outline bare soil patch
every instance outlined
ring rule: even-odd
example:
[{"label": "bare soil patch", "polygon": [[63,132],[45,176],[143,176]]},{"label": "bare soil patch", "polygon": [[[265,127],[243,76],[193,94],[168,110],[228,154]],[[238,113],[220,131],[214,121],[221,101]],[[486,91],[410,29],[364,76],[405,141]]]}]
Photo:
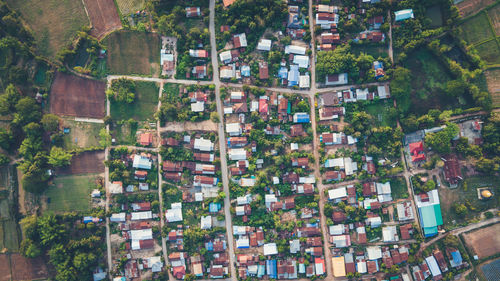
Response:
[{"label": "bare soil patch", "polygon": [[100,39],[110,32],[121,28],[122,26],[120,18],[113,0],[84,0],[92,26],[91,35],[99,39]]},{"label": "bare soil patch", "polygon": [[217,124],[213,122],[210,120],[205,120],[207,121],[197,122],[170,122],[166,123],[164,127],[160,128],[160,132],[169,131],[179,132],[186,131],[216,131],[217,129]]},{"label": "bare soil patch", "polygon": [[466,17],[470,15],[475,13],[484,7],[485,7],[495,2],[495,0],[465,0],[455,5],[458,7],[460,15],[463,17]]},{"label": "bare soil patch", "polygon": [[469,247],[478,255],[479,259],[485,258],[500,252],[500,237],[498,234],[500,231],[500,224],[496,224],[491,226],[474,231],[466,234],[464,234],[464,240]]},{"label": "bare soil patch", "polygon": [[50,277],[43,257],[40,257],[32,259],[23,257],[19,254],[10,255],[12,270],[12,280],[29,280],[44,279]]},{"label": "bare soil patch", "polygon": [[490,93],[492,98],[493,106],[494,107],[500,107],[500,68],[496,68],[498,69],[492,69],[485,71],[485,75],[487,80],[488,90]]},{"label": "bare soil patch", "polygon": [[11,279],[10,263],[9,256],[4,254],[1,254],[0,257],[0,273],[1,271],[0,277],[0,281],[10,281]]},{"label": "bare soil patch", "polygon": [[106,84],[100,81],[83,78],[58,72],[56,73],[54,82],[52,85],[50,93],[50,112],[59,115],[83,117],[96,118],[103,118],[105,115],[105,90]]},{"label": "bare soil patch", "polygon": [[74,156],[71,162],[71,165],[62,169],[57,170],[57,174],[62,175],[88,174],[91,173],[104,173],[104,165],[105,155],[103,151],[93,151],[91,152],[84,152],[78,155]]},{"label": "bare soil patch", "polygon": [[496,36],[500,36],[500,4],[498,4],[494,7],[490,8],[487,12],[496,35]]}]

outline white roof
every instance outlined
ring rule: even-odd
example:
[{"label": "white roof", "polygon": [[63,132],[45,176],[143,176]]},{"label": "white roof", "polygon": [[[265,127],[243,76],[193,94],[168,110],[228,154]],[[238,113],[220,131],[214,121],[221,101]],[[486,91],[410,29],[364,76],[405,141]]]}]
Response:
[{"label": "white roof", "polygon": [[315,263],[315,271],[316,275],[320,275],[324,274],[324,270],[323,263]]},{"label": "white roof", "polygon": [[366,89],[356,89],[357,100],[367,100],[369,91],[368,92],[368,88],[364,88]]},{"label": "white roof", "polygon": [[399,241],[399,236],[398,238],[396,226],[387,226],[382,228],[383,240],[385,242],[392,242]]},{"label": "white roof", "polygon": [[310,86],[310,78],[308,74],[304,75],[300,75],[299,78],[299,87],[302,88],[309,88]]},{"label": "white roof", "polygon": [[437,189],[433,189],[435,190],[432,190],[427,193],[429,197],[429,201],[428,202],[424,202],[420,201],[420,196],[416,196],[417,200],[416,201],[417,207],[419,208],[427,206],[435,205],[440,203]]},{"label": "white roof", "polygon": [[301,46],[293,45],[288,45],[286,46],[285,47],[285,54],[292,54],[305,55],[306,51],[306,48]]},{"label": "white roof", "polygon": [[150,211],[146,211],[142,212],[132,212],[131,215],[131,220],[143,220],[152,219],[152,212]]},{"label": "white roof", "polygon": [[131,230],[130,232],[130,236],[131,240],[146,240],[153,239],[153,236],[152,229],[143,229],[141,230]]},{"label": "white roof", "polygon": [[237,204],[240,205],[245,205],[250,203],[251,201],[251,196],[252,195],[248,194],[244,196],[237,197]]},{"label": "white roof", "polygon": [[240,123],[226,123],[226,131],[228,134],[232,134],[237,133],[238,135],[241,134],[241,128]]},{"label": "white roof", "polygon": [[312,175],[301,177],[299,177],[299,183],[305,184],[306,183],[312,184],[316,182],[316,180],[315,176],[311,174]]},{"label": "white roof", "polygon": [[337,158],[333,159],[327,159],[327,161],[325,163],[325,167],[337,167],[344,168],[344,158]]},{"label": "white roof", "polygon": [[163,263],[160,256],[154,256],[152,257],[146,258],[146,262],[147,268],[151,268],[153,273],[157,272],[161,272],[163,265]]},{"label": "white roof", "polygon": [[296,240],[291,240],[289,241],[290,247],[290,252],[291,254],[295,254],[300,251],[300,240],[298,239],[294,239]]},{"label": "white roof", "polygon": [[361,262],[357,262],[357,272],[362,273],[366,273],[367,271],[367,266],[365,261],[359,261]]},{"label": "white roof", "polygon": [[264,51],[270,51],[271,49],[272,41],[268,39],[261,39],[258,44],[257,46],[257,50]]},{"label": "white roof", "polygon": [[278,201],[275,195],[276,194],[265,194],[265,201],[266,205],[269,204],[274,203]]},{"label": "white roof", "polygon": [[224,107],[224,114],[232,114],[233,112],[233,111],[232,107]]},{"label": "white roof", "polygon": [[232,59],[231,53],[228,49],[228,51],[221,52],[219,55],[220,59],[222,62],[227,61]]},{"label": "white roof", "polygon": [[366,219],[366,223],[372,227],[379,227],[381,224],[382,223],[381,218],[382,217],[379,216],[375,217],[371,217]]},{"label": "white roof", "polygon": [[133,168],[150,169],[151,169],[152,163],[150,159],[146,157],[144,157],[138,154],[136,154],[134,155],[133,164]]},{"label": "white roof", "polygon": [[309,66],[309,57],[304,55],[295,55],[293,61],[293,63],[299,65],[299,68],[308,68]]},{"label": "white roof", "polygon": [[240,238],[236,240],[236,244],[237,248],[249,248],[249,241],[248,237],[244,236],[246,237],[240,237]]},{"label": "white roof", "polygon": [[344,224],[336,224],[338,225],[333,225],[329,226],[329,234],[332,235],[340,235],[344,233],[345,228]]},{"label": "white roof", "polygon": [[223,68],[221,68],[220,73],[220,77],[224,79],[233,78],[235,74],[234,73],[233,69]]},{"label": "white roof", "polygon": [[178,202],[179,203],[172,203],[171,205],[171,209],[166,210],[165,215],[167,223],[168,222],[178,222],[183,220],[182,213],[182,203]]},{"label": "white roof", "polygon": [[243,33],[235,35],[235,37],[239,37],[241,47],[247,47],[247,42],[245,33]]},{"label": "white roof", "polygon": [[111,183],[108,188],[110,193],[112,194],[116,194],[123,193],[123,188],[121,184],[119,183]]},{"label": "white roof", "polygon": [[254,186],[256,181],[255,178],[241,178],[239,182],[240,186],[245,187],[249,187]]},{"label": "white roof", "polygon": [[431,272],[434,278],[435,277],[439,275],[441,275],[441,271],[434,256],[428,256],[430,257],[426,257],[425,260]]},{"label": "white roof", "polygon": [[194,112],[203,112],[204,110],[204,102],[202,101],[198,101],[194,103],[191,103],[191,111]]},{"label": "white roof", "polygon": [[247,153],[245,149],[243,148],[235,148],[233,149],[228,149],[229,159],[232,160],[246,160],[247,158]]},{"label": "white roof", "polygon": [[116,213],[111,215],[110,220],[112,222],[124,222],[126,219],[126,215],[123,211],[123,213]]},{"label": "white roof", "polygon": [[196,149],[202,151],[213,151],[214,147],[214,145],[210,140],[202,138],[198,139],[195,139],[194,144],[194,149]]},{"label": "white roof", "polygon": [[203,193],[201,192],[197,192],[199,193],[195,193],[195,200],[196,202],[200,202],[203,201]]},{"label": "white roof", "polygon": [[386,88],[383,84],[382,86],[377,86],[377,90],[379,97],[379,98],[384,99],[382,98],[387,98],[388,96],[388,92],[387,94]]},{"label": "white roof", "polygon": [[344,157],[344,166],[346,175],[349,176],[354,174],[354,171],[357,171],[357,164],[356,162],[352,162],[352,160],[350,157],[346,157],[345,159]]},{"label": "white roof", "polygon": [[345,186],[340,188],[332,189],[328,190],[329,199],[332,200],[339,199],[347,196],[347,190]]},{"label": "white roof", "polygon": [[291,149],[292,151],[300,149],[299,148],[299,147],[298,143],[291,143]]},{"label": "white roof", "polygon": [[212,227],[212,216],[208,215],[210,216],[201,216],[201,220],[200,227],[202,229],[211,229]]},{"label": "white roof", "polygon": [[280,183],[280,181],[278,177],[274,176],[273,179],[273,184],[275,184],[275,185]]},{"label": "white roof", "polygon": [[233,226],[233,235],[245,235],[247,232],[247,227],[245,226]]},{"label": "white roof", "polygon": [[278,254],[278,252],[276,243],[266,243],[268,244],[264,244],[263,251],[265,256],[274,255]]},{"label": "white roof", "polygon": [[366,248],[367,256],[368,259],[370,260],[374,260],[382,258],[382,254],[381,247],[379,246],[371,246]]},{"label": "white roof", "polygon": [[376,185],[377,190],[377,194],[381,195],[382,194],[391,194],[391,189],[390,182],[381,183],[377,182]]}]

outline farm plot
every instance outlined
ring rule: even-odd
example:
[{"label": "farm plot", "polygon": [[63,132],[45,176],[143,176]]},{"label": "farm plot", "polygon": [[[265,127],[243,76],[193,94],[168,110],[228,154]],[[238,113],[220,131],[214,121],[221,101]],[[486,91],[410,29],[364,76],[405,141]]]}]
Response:
[{"label": "farm plot", "polygon": [[136,94],[135,101],[129,104],[121,102],[111,102],[111,115],[113,119],[118,120],[127,120],[131,118],[137,121],[145,121],[149,119],[153,120],[153,115],[157,110],[158,102],[159,88],[158,84],[151,82],[135,82]]},{"label": "farm plot", "polygon": [[0,254],[0,272],[3,274],[0,274],[0,281],[10,281],[11,279],[10,257],[6,254]]},{"label": "farm plot", "polygon": [[496,224],[494,225],[471,232],[464,234],[464,240],[469,248],[477,255],[480,259],[488,257],[500,252],[500,235],[497,234],[500,232],[500,224]]},{"label": "farm plot", "polygon": [[469,44],[473,44],[481,42],[493,37],[493,33],[492,33],[486,13],[482,12],[465,21],[460,27],[463,34],[464,38]]},{"label": "farm plot", "polygon": [[74,175],[92,173],[104,173],[104,164],[105,156],[103,151],[89,151],[87,152],[83,152],[73,157],[71,161],[71,165],[57,170],[57,175]]},{"label": "farm plot", "polygon": [[490,93],[492,97],[493,107],[500,107],[500,68],[495,68],[497,69],[492,69],[485,71],[486,81],[487,79],[488,90]]},{"label": "farm plot", "polygon": [[455,5],[459,8],[459,12],[462,17],[466,17],[478,11],[482,8],[487,6],[495,2],[495,0],[465,0],[458,3]]},{"label": "farm plot", "polygon": [[88,26],[89,22],[81,0],[7,0],[8,5],[21,14],[32,30],[37,43],[38,48],[43,56],[54,57],[59,50],[84,26]]},{"label": "farm plot", "polygon": [[494,30],[496,36],[500,36],[500,4],[498,4],[488,10],[487,13]]},{"label": "farm plot", "polygon": [[64,134],[63,140],[64,142],[64,148],[68,149],[93,147],[99,146],[99,131],[104,128],[104,124],[100,123],[83,122],[79,122],[68,118],[62,118],[62,128],[68,128],[69,132]]},{"label": "farm plot", "polygon": [[58,72],[55,76],[55,79],[50,91],[50,112],[58,115],[97,118],[103,118],[105,115],[104,109],[105,93],[105,83],[100,81],[87,79],[71,75]]},{"label": "farm plot", "polygon": [[91,35],[99,39],[100,39],[106,34],[122,27],[121,21],[117,11],[113,0],[84,0],[92,26]]},{"label": "farm plot", "polygon": [[10,258],[12,273],[12,280],[34,280],[45,279],[49,277],[49,273],[43,257],[32,258],[34,259],[24,257],[19,254],[11,254]]},{"label": "farm plot", "polygon": [[108,50],[107,65],[110,73],[117,74],[129,74],[148,75],[158,77],[160,73],[160,53],[161,45],[160,38],[157,34],[131,31],[119,31],[111,34],[104,39],[104,43],[108,46]]},{"label": "farm plot", "polygon": [[491,40],[476,46],[475,47],[478,52],[480,57],[488,64],[500,64],[500,49],[498,44],[496,40],[494,39]]},{"label": "farm plot", "polygon": [[137,11],[142,10],[145,4],[145,0],[116,0],[116,2],[120,11],[122,15],[128,15],[136,12]]},{"label": "farm plot", "polygon": [[88,174],[84,175],[57,176],[54,180],[53,185],[49,186],[48,190],[44,193],[47,200],[47,211],[59,212],[76,211],[88,211],[91,207],[90,194],[93,189],[97,187],[96,182],[98,174]]}]

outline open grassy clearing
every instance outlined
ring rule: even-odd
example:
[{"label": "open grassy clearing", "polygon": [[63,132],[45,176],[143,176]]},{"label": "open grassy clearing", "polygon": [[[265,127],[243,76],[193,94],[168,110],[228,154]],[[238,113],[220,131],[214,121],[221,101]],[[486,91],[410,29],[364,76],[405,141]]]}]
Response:
[{"label": "open grassy clearing", "polygon": [[137,124],[132,124],[128,122],[124,122],[120,124],[113,124],[114,128],[111,134],[115,140],[116,144],[127,145],[135,145],[137,141]]},{"label": "open grassy clearing", "polygon": [[391,189],[392,196],[394,200],[399,199],[405,199],[409,197],[408,190],[404,177],[398,177],[390,179]]},{"label": "open grassy clearing", "polygon": [[43,56],[54,57],[56,54],[75,34],[83,26],[89,25],[89,21],[85,11],[81,0],[7,0],[7,3],[18,12],[19,12],[31,28],[37,43],[38,48]]},{"label": "open grassy clearing", "polygon": [[130,15],[130,14],[143,9],[145,4],[145,0],[115,0],[122,15]]},{"label": "open grassy clearing", "polygon": [[358,55],[361,53],[365,53],[372,56],[376,59],[380,56],[381,57],[388,57],[388,52],[387,54],[388,49],[387,46],[382,45],[368,44],[362,44],[364,45],[358,44],[352,44],[351,46],[351,50],[354,54]]},{"label": "open grassy clearing", "polygon": [[90,210],[90,193],[96,186],[95,181],[98,174],[88,174],[84,175],[79,175],[59,176],[54,179],[53,183],[45,193],[47,200],[47,211],[57,212],[76,211],[85,211]]},{"label": "open grassy clearing", "polygon": [[371,115],[374,117],[375,122],[376,126],[384,126],[395,127],[396,125],[396,120],[392,118],[389,112],[392,107],[393,109],[393,105],[392,100],[385,100],[383,101],[379,101],[379,102],[367,105],[365,110]]},{"label": "open grassy clearing", "polygon": [[127,120],[131,118],[137,121],[141,121],[152,120],[153,116],[157,109],[158,101],[159,87],[157,83],[151,82],[136,82],[136,93],[135,102],[128,104],[124,103],[112,102],[111,105],[111,115],[114,120]]},{"label": "open grassy clearing", "polygon": [[160,38],[157,34],[131,31],[117,31],[106,37],[103,41],[108,48],[107,66],[110,73],[115,74],[132,74],[153,76],[158,77],[160,72],[160,55],[161,43]]},{"label": "open grassy clearing", "polygon": [[10,167],[4,166],[0,168],[0,252],[3,248],[7,248],[11,251],[18,251],[19,247],[19,234],[13,208],[15,206],[9,200],[8,193],[9,195],[9,168],[13,173],[13,169]]},{"label": "open grassy clearing", "polygon": [[[497,207],[498,199],[498,193],[500,190],[500,178],[492,176],[477,176],[475,177],[468,178],[455,189],[450,189],[446,187],[439,190],[444,225],[450,227],[455,227],[459,224],[472,219],[480,213],[486,210]],[[477,193],[477,187],[489,187],[493,188],[493,193],[495,194],[492,199],[485,201],[478,200]],[[468,207],[468,211],[466,215],[458,215],[453,208],[454,203],[464,204]]]},{"label": "open grassy clearing", "polygon": [[487,13],[494,30],[496,36],[500,36],[500,1],[498,4],[488,10]]},{"label": "open grassy clearing", "polygon": [[65,134],[63,139],[64,143],[64,148],[71,149],[79,147],[83,148],[95,146],[99,146],[99,131],[104,128],[104,124],[85,122],[78,122],[64,117],[63,122],[63,128],[69,128],[70,132]]},{"label": "open grassy clearing", "polygon": [[418,116],[427,113],[429,109],[449,109],[457,107],[459,101],[455,98],[450,98],[445,95],[443,90],[445,87],[447,82],[453,79],[452,78],[448,71],[430,51],[426,49],[421,49],[408,55],[408,59],[404,63],[404,67],[409,69],[412,75],[411,84],[412,91],[411,96],[411,102],[410,111]]},{"label": "open grassy clearing", "polygon": [[486,79],[487,81],[488,91],[490,92],[492,99],[493,107],[500,107],[500,68],[496,68],[494,69],[490,69],[486,71],[485,72]]},{"label": "open grassy clearing", "polygon": [[470,44],[473,44],[484,41],[494,36],[491,30],[487,16],[486,12],[482,12],[468,19],[462,24],[459,26],[462,31],[464,39]]},{"label": "open grassy clearing", "polygon": [[479,54],[482,59],[488,64],[493,65],[500,64],[500,48],[498,42],[494,38],[491,40],[483,43],[479,45],[476,45],[475,47]]},{"label": "open grassy clearing", "polygon": [[441,10],[439,5],[435,5],[426,9],[425,16],[432,20],[431,25],[431,27],[438,27],[442,26],[442,15]]}]

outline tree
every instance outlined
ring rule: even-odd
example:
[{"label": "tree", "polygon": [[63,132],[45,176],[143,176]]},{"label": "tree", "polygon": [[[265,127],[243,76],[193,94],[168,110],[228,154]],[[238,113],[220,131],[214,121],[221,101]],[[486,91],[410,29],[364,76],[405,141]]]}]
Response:
[{"label": "tree", "polygon": [[51,114],[44,114],[42,118],[41,123],[45,131],[50,132],[54,132],[58,130],[59,126],[59,118],[57,115]]},{"label": "tree", "polygon": [[467,211],[468,211],[467,207],[463,204],[455,203],[454,205],[454,209],[457,214],[461,216],[466,215]]},{"label": "tree", "polygon": [[9,159],[5,154],[1,153],[0,154],[0,166],[3,166],[9,163],[10,160]]},{"label": "tree", "polygon": [[99,132],[99,142],[100,146],[105,147],[111,146],[112,140],[111,135],[107,132],[106,128],[102,128]]},{"label": "tree", "polygon": [[16,111],[13,122],[22,126],[31,122],[37,122],[41,119],[41,114],[40,107],[33,98],[28,97],[24,97],[17,102],[15,106]]},{"label": "tree", "polygon": [[452,123],[448,123],[446,127],[442,130],[438,132],[434,133],[427,134],[425,137],[425,141],[426,145],[430,147],[437,152],[442,154],[451,153],[451,140],[458,134],[459,130],[458,125]]},{"label": "tree", "polygon": [[459,246],[459,242],[458,238],[454,235],[453,235],[449,234],[451,235],[446,236],[444,240],[444,244],[448,247],[452,247],[457,248]]},{"label": "tree", "polygon": [[34,244],[34,241],[28,238],[26,238],[21,242],[20,249],[22,255],[29,258],[34,258],[40,256],[42,252],[41,250],[35,242]]},{"label": "tree", "polygon": [[349,73],[350,78],[355,80],[359,73],[359,68],[357,64],[355,56],[349,52],[349,44],[344,46],[338,46],[335,50],[331,51],[319,51],[317,55],[318,56],[316,66],[316,70],[318,78],[322,80],[325,79],[326,75],[336,74],[345,72]]},{"label": "tree", "polygon": [[12,135],[10,132],[3,128],[0,128],[0,147],[8,151],[10,148],[14,140]]},{"label": "tree", "polygon": [[61,167],[69,165],[73,156],[73,154],[69,152],[67,152],[63,149],[59,147],[52,147],[50,154],[48,158],[48,163],[53,166],[56,167]]},{"label": "tree", "polygon": [[15,111],[15,105],[16,105],[18,101],[20,96],[13,84],[9,84],[5,90],[4,94],[0,95],[0,115],[6,115]]},{"label": "tree", "polygon": [[464,94],[465,94],[466,86],[467,86],[464,81],[460,80],[450,80],[452,81],[448,81],[446,85],[446,93],[451,97],[458,97]]},{"label": "tree", "polygon": [[131,80],[125,78],[121,78],[116,80],[113,80],[111,86],[106,92],[107,97],[112,100],[119,102],[132,103],[135,98],[135,82]]},{"label": "tree", "polygon": [[218,113],[214,111],[215,112],[211,112],[210,115],[210,120],[214,122],[215,123],[219,123],[220,121],[220,119]]}]

